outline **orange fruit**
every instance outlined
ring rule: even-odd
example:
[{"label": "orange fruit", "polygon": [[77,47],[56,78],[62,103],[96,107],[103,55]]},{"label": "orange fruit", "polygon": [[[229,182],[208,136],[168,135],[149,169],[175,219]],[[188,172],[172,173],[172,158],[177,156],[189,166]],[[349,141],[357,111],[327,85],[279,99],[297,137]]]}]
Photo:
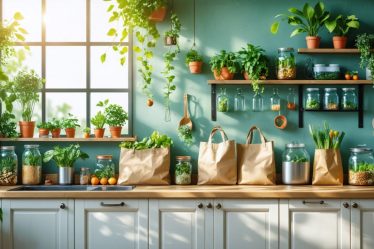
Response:
[{"label": "orange fruit", "polygon": [[105,177],[104,177],[100,179],[100,184],[103,185],[107,185],[108,183],[108,179]]},{"label": "orange fruit", "polygon": [[115,185],[117,183],[117,179],[115,177],[111,177],[110,179],[109,177],[108,183],[111,185]]},{"label": "orange fruit", "polygon": [[93,176],[91,179],[91,184],[94,185],[98,185],[100,181],[96,176]]},{"label": "orange fruit", "polygon": [[354,74],[352,79],[355,80],[359,80],[359,76],[355,74],[355,76]]},{"label": "orange fruit", "polygon": [[147,106],[151,107],[152,105],[153,107],[153,100],[152,99],[148,99],[147,102]]}]

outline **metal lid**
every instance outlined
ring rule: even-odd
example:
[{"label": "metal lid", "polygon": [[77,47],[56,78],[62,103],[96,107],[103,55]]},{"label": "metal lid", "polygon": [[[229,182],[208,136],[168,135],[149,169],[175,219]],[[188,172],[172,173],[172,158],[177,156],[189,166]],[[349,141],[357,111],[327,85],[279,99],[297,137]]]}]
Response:
[{"label": "metal lid", "polygon": [[96,159],[107,160],[113,159],[111,158],[114,156],[110,155],[98,155],[97,154]]},{"label": "metal lid", "polygon": [[2,146],[1,148],[0,146],[0,150],[15,150],[15,146]]},{"label": "metal lid", "polygon": [[370,148],[365,145],[358,145],[358,146],[354,148],[350,148],[350,151],[356,153],[363,153],[367,152],[365,153],[371,152],[374,150]]},{"label": "metal lid", "polygon": [[340,65],[338,64],[329,64],[329,67],[340,67]]},{"label": "metal lid", "polygon": [[325,67],[327,65],[325,64],[314,64],[314,67]]},{"label": "metal lid", "polygon": [[294,52],[294,48],[288,47],[290,48],[278,48],[278,52]]},{"label": "metal lid", "polygon": [[305,148],[305,144],[299,143],[288,143],[290,144],[286,144],[286,148]]},{"label": "metal lid", "polygon": [[337,91],[337,88],[325,88],[325,91]]},{"label": "metal lid", "polygon": [[187,160],[191,160],[191,156],[176,156],[176,160],[183,160],[183,161]]},{"label": "metal lid", "polygon": [[27,149],[39,148],[39,145],[37,144],[27,144],[29,145],[24,145],[24,148]]},{"label": "metal lid", "polygon": [[307,88],[306,91],[319,91],[319,88]]},{"label": "metal lid", "polygon": [[355,91],[355,88],[342,88],[343,91]]}]

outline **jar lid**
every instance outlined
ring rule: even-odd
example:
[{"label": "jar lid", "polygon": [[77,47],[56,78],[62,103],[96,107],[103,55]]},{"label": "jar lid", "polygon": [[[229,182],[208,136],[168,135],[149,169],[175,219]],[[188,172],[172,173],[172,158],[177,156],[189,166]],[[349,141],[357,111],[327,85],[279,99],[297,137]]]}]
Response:
[{"label": "jar lid", "polygon": [[1,147],[0,148],[2,150],[15,150],[15,146],[3,146]]},{"label": "jar lid", "polygon": [[83,167],[82,166],[81,171],[89,171],[91,169],[87,167]]},{"label": "jar lid", "polygon": [[290,144],[286,144],[286,148],[305,148],[305,144],[299,143],[288,143]]},{"label": "jar lid", "polygon": [[26,149],[39,148],[39,145],[37,144],[27,144],[29,145],[24,145],[25,150]]},{"label": "jar lid", "polygon": [[308,88],[305,90],[310,91],[319,91],[319,88]]},{"label": "jar lid", "polygon": [[342,88],[343,91],[355,91],[355,88]]},{"label": "jar lid", "polygon": [[336,91],[338,89],[336,88],[325,88],[325,91]]},{"label": "jar lid", "polygon": [[314,67],[325,67],[327,65],[325,64],[314,64]]},{"label": "jar lid", "polygon": [[278,52],[293,52],[294,50],[295,49],[290,47],[288,48],[278,48]]},{"label": "jar lid", "polygon": [[191,160],[191,156],[176,156],[176,160]]},{"label": "jar lid", "polygon": [[329,67],[340,67],[340,65],[338,64],[329,64]]},{"label": "jar lid", "polygon": [[354,148],[350,148],[350,151],[356,153],[372,152],[374,150],[370,148],[365,145],[358,145],[358,146]]},{"label": "jar lid", "polygon": [[96,159],[102,159],[107,160],[112,159],[113,156],[111,155],[98,155],[97,154]]}]

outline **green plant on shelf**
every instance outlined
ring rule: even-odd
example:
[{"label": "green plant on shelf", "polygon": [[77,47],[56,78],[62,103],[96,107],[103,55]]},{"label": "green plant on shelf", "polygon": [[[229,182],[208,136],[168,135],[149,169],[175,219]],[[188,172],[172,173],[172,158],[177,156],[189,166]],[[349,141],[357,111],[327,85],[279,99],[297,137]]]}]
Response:
[{"label": "green plant on shelf", "polygon": [[83,129],[84,134],[85,133],[89,133],[88,134],[91,132],[91,128],[89,127],[87,127]]},{"label": "green plant on shelf", "polygon": [[360,25],[359,19],[354,15],[345,16],[341,15],[339,15],[334,18],[325,22],[325,25],[327,29],[330,33],[334,33],[337,36],[345,36],[349,33],[350,29],[359,29]]},{"label": "green plant on shelf", "polygon": [[63,128],[75,128],[80,127],[79,122],[78,124],[78,119],[70,113],[68,113],[68,117],[67,118],[63,118],[62,120],[62,124]]},{"label": "green plant on shelf", "polygon": [[141,150],[155,148],[169,148],[173,143],[172,139],[168,136],[160,133],[158,131],[154,131],[151,135],[150,137],[146,137],[144,138],[140,141],[133,142],[127,141],[123,142],[118,146],[121,148],[130,149]]},{"label": "green plant on shelf", "polygon": [[117,127],[125,125],[127,120],[128,120],[128,115],[126,111],[125,111],[123,107],[117,104],[110,104],[105,108],[104,115],[105,113],[106,122],[109,126],[113,127]]},{"label": "green plant on shelf", "polygon": [[309,131],[312,138],[316,146],[316,149],[339,149],[342,141],[345,135],[345,133],[330,129],[329,125],[325,122],[322,128],[321,129],[313,127],[312,125],[309,125]]},{"label": "green plant on shelf", "polygon": [[41,155],[37,155],[32,153],[30,153],[26,155],[25,156],[23,160],[23,165],[30,166],[41,166],[42,164],[42,157]]},{"label": "green plant on shelf", "polygon": [[350,170],[354,172],[363,172],[374,171],[374,164],[362,161],[363,162],[358,162],[357,164],[353,164],[349,165]]},{"label": "green plant on shelf", "polygon": [[339,78],[340,73],[338,72],[315,72],[314,75],[315,75],[315,79],[318,80],[338,80]]},{"label": "green plant on shelf", "polygon": [[40,129],[50,129],[50,126],[48,122],[41,122],[37,124],[37,128]]},{"label": "green plant on shelf", "polygon": [[52,131],[63,128],[63,126],[62,121],[57,119],[58,118],[54,118],[49,122],[47,123],[47,127]]},{"label": "green plant on shelf", "polygon": [[190,146],[193,144],[193,136],[192,131],[189,125],[183,125],[178,128],[178,135],[181,140],[185,145]]},{"label": "green plant on shelf", "polygon": [[216,71],[218,75],[219,74],[221,73],[222,68],[227,67],[229,72],[232,73],[237,73],[239,70],[239,65],[238,60],[234,52],[228,52],[225,50],[221,50],[221,52],[212,57],[210,61],[211,68],[212,72]]},{"label": "green plant on shelf", "polygon": [[73,167],[74,163],[79,159],[83,159],[84,160],[88,158],[89,158],[88,154],[82,151],[81,150],[79,145],[77,144],[73,144],[66,147],[55,146],[53,150],[48,150],[50,151],[45,152],[43,160],[44,164],[52,160],[56,163],[58,167]]},{"label": "green plant on shelf", "polygon": [[14,138],[19,137],[19,135],[17,131],[17,124],[15,121],[15,117],[12,113],[6,112],[5,112],[0,115],[0,137],[10,138]]},{"label": "green plant on shelf", "polygon": [[228,112],[229,110],[229,99],[224,97],[224,98],[219,99],[218,104],[218,106],[217,111],[220,112]]},{"label": "green plant on shelf", "polygon": [[320,102],[316,100],[312,99],[311,100],[307,100],[306,105],[306,109],[309,110],[319,110],[320,108]]},{"label": "green plant on shelf", "polygon": [[370,50],[373,49],[374,38],[374,34],[369,34],[365,33],[357,36],[356,43],[356,45],[360,53],[360,67],[363,69],[367,68],[371,73],[371,77],[374,85],[374,76],[373,78],[374,72],[374,53]]}]

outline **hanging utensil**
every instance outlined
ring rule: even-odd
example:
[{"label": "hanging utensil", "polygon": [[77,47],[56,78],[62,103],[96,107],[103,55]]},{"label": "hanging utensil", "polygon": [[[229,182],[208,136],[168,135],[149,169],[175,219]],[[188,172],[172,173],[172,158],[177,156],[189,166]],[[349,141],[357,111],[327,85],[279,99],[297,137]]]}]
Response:
[{"label": "hanging utensil", "polygon": [[188,112],[188,95],[186,94],[184,94],[184,115],[180,121],[179,123],[179,127],[184,126],[182,125],[186,125],[189,126],[192,131],[192,129],[193,125]]}]

